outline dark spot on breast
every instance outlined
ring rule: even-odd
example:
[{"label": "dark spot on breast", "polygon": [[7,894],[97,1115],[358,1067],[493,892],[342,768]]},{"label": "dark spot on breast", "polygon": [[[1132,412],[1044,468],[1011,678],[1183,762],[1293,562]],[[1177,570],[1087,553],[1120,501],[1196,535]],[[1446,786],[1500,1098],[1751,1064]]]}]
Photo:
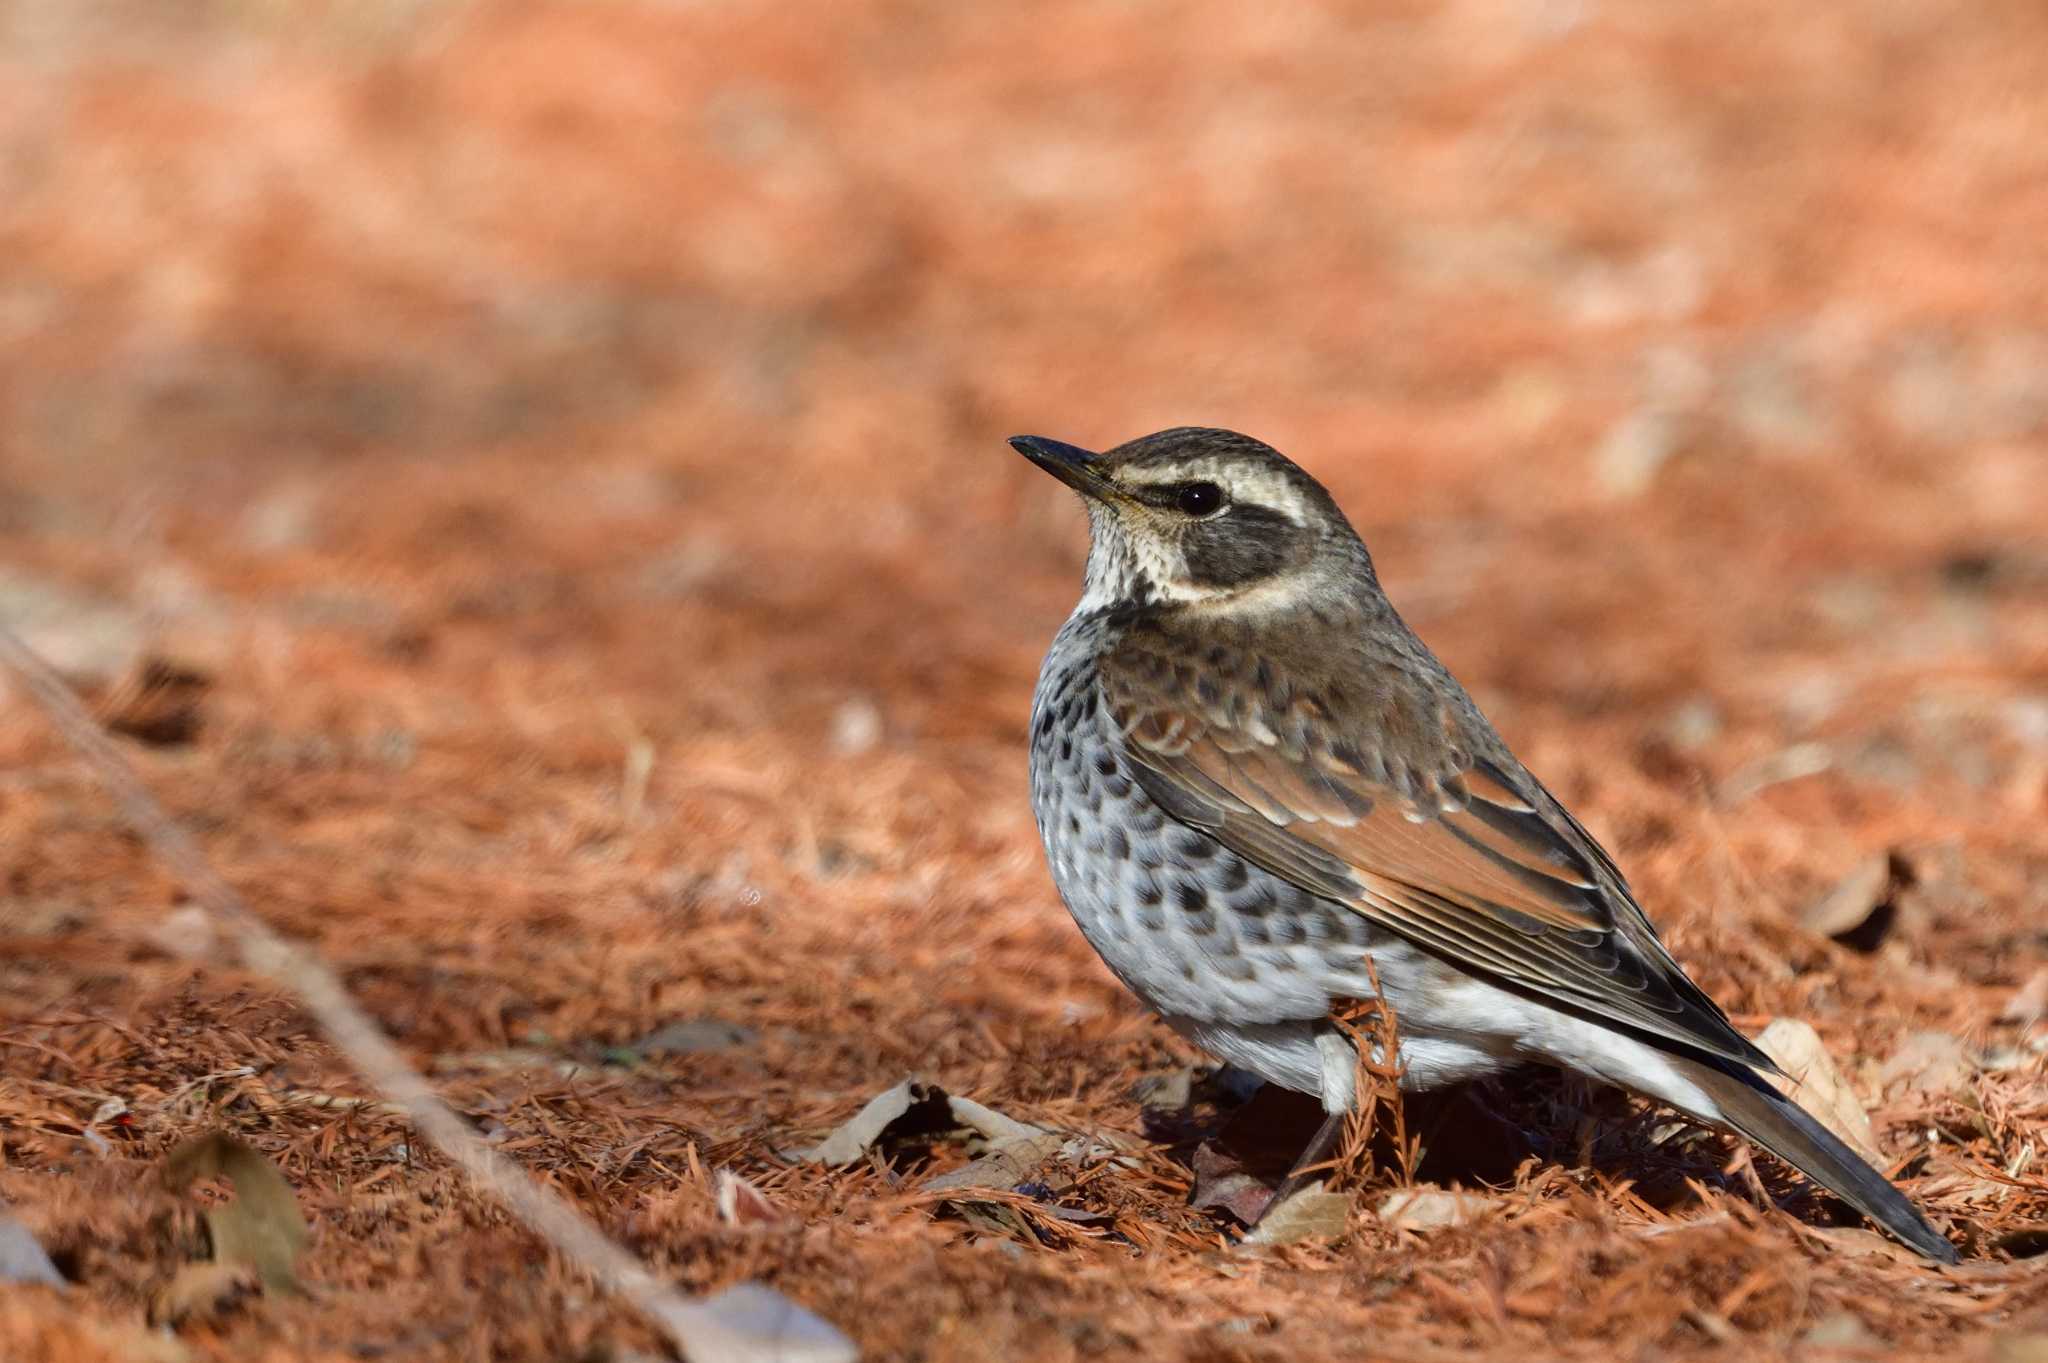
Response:
[{"label": "dark spot on breast", "polygon": [[1145,908],[1158,908],[1163,902],[1163,890],[1157,878],[1149,874],[1142,874],[1136,878],[1133,889],[1138,903]]},{"label": "dark spot on breast", "polygon": [[1219,851],[1216,841],[1202,834],[1188,831],[1178,834],[1174,841],[1174,851],[1178,857],[1185,861],[1198,863],[1207,861]]},{"label": "dark spot on breast", "polygon": [[1103,787],[1106,795],[1112,800],[1123,801],[1130,796],[1132,788],[1128,779],[1119,774],[1108,776]]},{"label": "dark spot on breast", "polygon": [[1105,750],[1098,752],[1094,758],[1093,765],[1096,772],[1104,776],[1112,776],[1116,774],[1118,769],[1116,758],[1113,753]]},{"label": "dark spot on breast", "polygon": [[1206,893],[1200,885],[1190,880],[1181,879],[1174,886],[1175,899],[1186,927],[1196,935],[1207,936],[1216,932],[1218,925],[1217,914],[1211,907]]},{"label": "dark spot on breast", "polygon": [[1242,889],[1250,882],[1250,865],[1240,857],[1230,856],[1225,858],[1219,873],[1219,887],[1226,894],[1233,894]]},{"label": "dark spot on breast", "polygon": [[1117,861],[1129,860],[1131,850],[1128,838],[1120,825],[1112,823],[1108,827],[1104,841],[1104,849],[1107,855]]}]

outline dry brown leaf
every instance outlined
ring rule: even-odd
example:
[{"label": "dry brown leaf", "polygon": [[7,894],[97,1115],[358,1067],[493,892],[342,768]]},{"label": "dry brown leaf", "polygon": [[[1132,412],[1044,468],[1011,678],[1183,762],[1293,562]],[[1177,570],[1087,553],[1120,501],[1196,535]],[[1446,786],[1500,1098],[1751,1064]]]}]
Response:
[{"label": "dry brown leaf", "polygon": [[997,1142],[990,1150],[964,1167],[931,1178],[923,1185],[925,1191],[951,1191],[966,1188],[989,1188],[1010,1189],[1031,1179],[1047,1161],[1059,1153],[1068,1138],[1063,1133],[1041,1132],[1035,1134]]},{"label": "dry brown leaf", "polygon": [[1195,1151],[1192,1159],[1193,1185],[1190,1196],[1190,1206],[1198,1210],[1222,1208],[1247,1226],[1257,1225],[1276,1192],[1276,1188],[1251,1174],[1237,1157],[1216,1142],[1206,1140]]},{"label": "dry brown leaf", "polygon": [[1771,1077],[1772,1082],[1872,1165],[1882,1167],[1886,1160],[1877,1148],[1873,1128],[1864,1107],[1811,1025],[1800,1019],[1775,1018],[1756,1038],[1756,1044],[1780,1066],[1785,1075]]},{"label": "dry brown leaf", "polygon": [[185,1142],[167,1154],[160,1175],[163,1185],[174,1193],[186,1191],[196,1180],[219,1177],[229,1182],[235,1195],[232,1201],[207,1207],[205,1217],[216,1264],[251,1268],[267,1291],[304,1296],[305,1290],[296,1277],[296,1263],[310,1236],[288,1181],[263,1155],[222,1132],[214,1131]]},{"label": "dry brown leaf", "polygon": [[1311,1238],[1334,1239],[1343,1236],[1348,1228],[1351,1200],[1347,1195],[1308,1184],[1263,1214],[1241,1243],[1247,1246],[1273,1246],[1290,1244]]},{"label": "dry brown leaf", "polygon": [[1970,1078],[1974,1069],[1967,1048],[1959,1038],[1942,1032],[1924,1030],[1910,1033],[1879,1070],[1878,1083],[1886,1090],[1903,1081],[1908,1091],[1926,1093],[1949,1093],[1961,1088]]},{"label": "dry brown leaf", "polygon": [[1887,852],[1865,860],[1801,914],[1801,923],[1809,930],[1864,953],[1874,951],[1888,935],[1897,917],[1896,896],[1914,882],[1909,866],[1896,852]]},{"label": "dry brown leaf", "polygon": [[997,1144],[1031,1139],[1047,1134],[1044,1128],[1015,1120],[970,1099],[948,1096],[943,1089],[910,1078],[870,1100],[861,1110],[813,1146],[794,1152],[794,1158],[804,1162],[841,1166],[853,1163],[894,1129],[914,1128],[928,1131],[967,1130]]}]

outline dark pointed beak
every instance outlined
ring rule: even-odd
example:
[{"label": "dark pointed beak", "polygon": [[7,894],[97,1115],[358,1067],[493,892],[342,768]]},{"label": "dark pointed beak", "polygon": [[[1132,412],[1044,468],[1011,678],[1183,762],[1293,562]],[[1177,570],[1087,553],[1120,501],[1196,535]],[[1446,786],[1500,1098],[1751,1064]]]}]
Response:
[{"label": "dark pointed beak", "polygon": [[1042,469],[1085,496],[1101,499],[1110,493],[1113,485],[1102,475],[1099,455],[1070,444],[1039,436],[1012,436],[1008,443]]}]

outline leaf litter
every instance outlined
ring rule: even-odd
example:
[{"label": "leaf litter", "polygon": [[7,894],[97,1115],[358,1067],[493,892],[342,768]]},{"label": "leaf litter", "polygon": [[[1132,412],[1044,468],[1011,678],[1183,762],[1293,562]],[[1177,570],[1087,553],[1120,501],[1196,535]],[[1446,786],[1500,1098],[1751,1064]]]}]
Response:
[{"label": "leaf litter", "polygon": [[[291,18],[151,20],[103,51],[42,25],[8,75],[17,133],[43,188],[11,205],[17,290],[0,337],[16,407],[3,535],[10,569],[119,609],[121,649],[81,673],[112,689],[151,656],[211,681],[141,755],[154,784],[277,925],[321,950],[470,1121],[689,1292],[767,1283],[891,1359],[1772,1356],[1849,1310],[1891,1357],[2028,1357],[2045,1319],[2041,943],[2043,598],[2025,572],[2047,514],[2022,270],[2043,234],[2038,198],[1982,190],[2037,180],[2034,144],[1949,92],[1991,90],[2006,124],[2042,122],[2042,16],[2010,4],[1911,29],[1912,79],[1898,80],[1881,25],[1747,1],[1636,14],[1597,7],[1537,36],[1480,13],[1261,27],[1227,6],[1190,14],[1164,47],[1146,10],[900,9],[480,4],[430,18],[428,40],[350,31],[348,62]],[[1409,1101],[1417,1186],[1488,1188],[1502,1214],[1421,1234],[1354,1213],[1345,1237],[1226,1256],[1237,1218],[1189,1207],[1193,1153],[1229,1116],[1195,1090],[1156,1131],[1132,1086],[1203,1062],[1125,999],[1052,900],[1023,793],[1021,729],[1038,660],[1079,573],[1073,508],[1002,462],[1001,435],[1050,418],[1115,439],[1225,373],[1360,518],[1397,600],[1626,869],[1677,955],[1746,1030],[1803,1018],[1862,1096],[1885,1163],[1975,1257],[1935,1274],[1729,1141],[1550,1075],[1503,1075],[1434,1118]],[[192,933],[144,937],[177,894],[10,692],[0,708],[9,893],[0,905],[0,1186],[74,1283],[0,1295],[0,1357],[143,1358],[140,1304],[171,1254],[141,1203],[163,1152],[212,1127],[271,1153],[320,1229],[301,1266],[321,1296],[189,1332],[205,1357],[585,1358],[647,1354],[657,1338],[515,1232],[279,998]],[[985,1231],[918,1186],[980,1157],[954,1136],[827,1166],[781,1159],[907,1071],[1051,1132],[1154,1139],[974,1193],[1021,1224]],[[1959,875],[1916,885],[1872,952],[1800,925],[1853,850],[1953,845]],[[298,168],[291,207],[151,182],[170,215],[82,213],[107,165],[167,166],[221,144]],[[1262,84],[1232,108],[1244,193],[1217,194],[1198,100],[1161,97],[1183,48]],[[1646,418],[1668,445],[1622,506],[1600,494],[1585,452]],[[1973,1065],[1953,1083],[1875,1082],[1916,1031],[1960,1039]],[[754,1043],[583,1064],[692,1017],[732,1018]],[[107,287],[157,270],[177,212],[220,247],[164,291]],[[744,1177],[788,1219],[732,1225],[719,1213],[719,1171]],[[1094,192],[1125,163],[1149,167],[1145,212]],[[1725,241],[1836,270],[1727,269]],[[1700,701],[1715,720],[1698,742],[1660,738],[1674,708]],[[1539,135],[1508,157],[1484,153],[1504,107]],[[1953,181],[1902,233],[1895,185]],[[1157,262],[1136,293],[1102,289],[1106,263]],[[1768,158],[1724,126],[1733,107],[1770,130]],[[1640,174],[1666,145],[1688,149],[1679,182]],[[1272,203],[1336,232],[1265,232]],[[891,53],[888,81],[839,79],[872,51]],[[1834,315],[1876,261],[1886,288]],[[1122,312],[1165,324],[1175,343],[1147,344]],[[746,163],[790,172],[757,197]],[[1571,156],[1544,151],[1566,109]]]}]

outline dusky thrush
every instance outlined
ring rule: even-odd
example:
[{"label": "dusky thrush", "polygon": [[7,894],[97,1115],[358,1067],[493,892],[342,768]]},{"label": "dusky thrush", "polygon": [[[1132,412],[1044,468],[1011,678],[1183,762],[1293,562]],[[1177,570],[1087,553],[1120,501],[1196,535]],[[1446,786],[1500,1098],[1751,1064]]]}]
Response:
[{"label": "dusky thrush", "polygon": [[1092,531],[1082,596],[1046,655],[1034,696],[1029,753],[1033,806],[1055,885],[1087,939],[1133,993],[1204,1051],[1281,1086],[1319,1097],[1333,1124],[1352,1105],[1356,1056],[1329,1016],[1335,1002],[1373,997],[1368,961],[1398,1021],[1404,1087],[1421,1091],[1540,1061],[1631,1090],[1762,1145],[1927,1257],[1953,1263],[1957,1254],[1895,1186],[1765,1078],[1779,1071],[1669,955],[1612,858],[1514,756],[1457,681],[1403,621],[1382,591],[1366,547],[1322,485],[1267,444],[1226,430],[1180,427],[1097,453],[1039,437],[1015,437],[1013,447],[1083,496]]}]

